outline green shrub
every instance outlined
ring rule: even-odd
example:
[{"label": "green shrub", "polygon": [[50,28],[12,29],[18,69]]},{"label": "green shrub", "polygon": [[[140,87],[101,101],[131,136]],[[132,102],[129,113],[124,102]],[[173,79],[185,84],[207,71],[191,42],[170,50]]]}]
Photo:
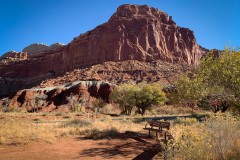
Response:
[{"label": "green shrub", "polygon": [[116,128],[113,128],[101,130],[99,129],[94,128],[92,129],[87,129],[81,133],[86,136],[85,137],[85,138],[94,139],[100,139],[109,138],[113,138],[117,137],[120,133],[118,132]]},{"label": "green shrub", "polygon": [[65,122],[62,124],[61,123],[61,127],[65,128],[68,127],[84,127],[92,125],[92,123],[91,122],[86,120],[81,120],[76,119],[72,120]]},{"label": "green shrub", "polygon": [[189,125],[193,124],[197,122],[197,119],[195,118],[179,118],[179,117],[173,122],[176,124],[180,124]]}]

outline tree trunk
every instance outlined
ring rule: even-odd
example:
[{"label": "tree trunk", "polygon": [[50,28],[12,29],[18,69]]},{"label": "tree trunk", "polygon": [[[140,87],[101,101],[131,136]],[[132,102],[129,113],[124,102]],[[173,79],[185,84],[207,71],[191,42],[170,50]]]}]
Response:
[{"label": "tree trunk", "polygon": [[195,103],[189,103],[188,106],[190,106],[192,110],[192,114],[194,114],[194,111]]},{"label": "tree trunk", "polygon": [[221,113],[222,111],[222,113],[226,112],[229,107],[229,103],[228,105],[226,101],[224,101],[221,105],[222,107]]},{"label": "tree trunk", "polygon": [[142,111],[141,115],[143,116],[145,113],[145,109],[142,109]]}]

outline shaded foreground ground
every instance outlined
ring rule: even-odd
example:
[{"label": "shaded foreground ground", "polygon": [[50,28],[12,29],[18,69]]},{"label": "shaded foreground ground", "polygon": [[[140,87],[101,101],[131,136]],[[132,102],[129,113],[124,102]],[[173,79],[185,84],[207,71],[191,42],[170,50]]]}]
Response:
[{"label": "shaded foreground ground", "polygon": [[91,140],[79,138],[63,138],[57,141],[52,144],[41,142],[34,142],[28,145],[18,146],[0,146],[0,160],[61,160],[84,159],[88,160],[97,159],[133,159],[137,160],[143,159],[145,160],[152,159],[154,156],[160,158],[157,154],[156,148],[157,144],[154,140],[147,137],[147,134],[142,134],[129,132],[124,134],[118,138],[113,139]]}]

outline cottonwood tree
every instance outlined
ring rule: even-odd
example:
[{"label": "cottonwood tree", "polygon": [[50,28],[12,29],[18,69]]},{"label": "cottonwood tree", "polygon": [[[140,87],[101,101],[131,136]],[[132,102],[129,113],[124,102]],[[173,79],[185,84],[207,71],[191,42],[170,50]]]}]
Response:
[{"label": "cottonwood tree", "polygon": [[225,49],[225,50],[221,52],[216,57],[216,55],[212,53],[202,61],[199,72],[199,77],[203,77],[204,79],[203,84],[204,82],[207,86],[208,92],[207,96],[211,102],[220,102],[221,105],[230,106],[234,106],[234,107],[239,109],[240,105],[240,52],[235,50],[232,50],[228,48]]},{"label": "cottonwood tree", "polygon": [[132,85],[126,84],[122,84],[122,85],[115,87],[112,92],[110,96],[110,99],[114,102],[119,104],[120,109],[121,109],[123,114],[130,115],[134,106],[135,106],[135,100],[134,98],[136,87]]},{"label": "cottonwood tree", "polygon": [[143,83],[139,83],[141,84],[137,84],[136,90],[135,88],[134,94],[135,104],[138,109],[139,113],[142,115],[144,115],[146,110],[149,110],[153,105],[157,105],[165,103],[167,99],[165,94],[162,90],[162,86],[160,84],[156,83],[149,84]]},{"label": "cottonwood tree", "polygon": [[153,84],[139,83],[141,84],[134,85],[124,84],[119,86],[114,89],[110,97],[111,97],[112,101],[119,104],[120,108],[121,108],[123,113],[127,115],[130,115],[134,106],[137,108],[139,113],[143,115],[144,115],[146,110],[150,109],[153,105],[157,105],[165,102],[166,101],[166,97],[164,92],[162,92],[162,88],[159,84],[155,83]]},{"label": "cottonwood tree", "polygon": [[[205,88],[205,87],[202,82],[202,79],[197,77],[191,78],[189,78],[189,75],[185,76],[185,75],[178,78],[178,79],[175,83],[176,88],[173,89],[175,90],[171,90],[169,95],[168,97],[173,104],[178,104],[187,105],[187,106],[192,108],[192,113],[194,108],[201,99],[203,97],[206,95]],[[193,77],[193,75],[190,76]]]},{"label": "cottonwood tree", "polygon": [[203,102],[211,107],[214,112],[220,111],[225,112],[229,106],[233,106],[235,108],[240,110],[240,52],[235,50],[231,50],[227,47],[225,50],[219,53],[210,52],[201,62],[201,64],[192,74],[183,76],[185,78],[181,78],[175,83],[176,91],[172,93],[174,94],[170,94],[170,99],[174,99],[176,102],[188,104],[197,104],[198,101]]}]

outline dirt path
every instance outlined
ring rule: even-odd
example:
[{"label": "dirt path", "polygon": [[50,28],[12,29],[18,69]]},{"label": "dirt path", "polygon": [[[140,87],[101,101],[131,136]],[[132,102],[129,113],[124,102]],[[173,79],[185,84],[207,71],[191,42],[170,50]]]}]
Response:
[{"label": "dirt path", "polygon": [[64,138],[52,144],[41,142],[36,142],[23,146],[0,146],[0,160],[72,160],[79,159],[84,160],[113,159],[143,159],[147,160],[148,159],[152,159],[157,153],[152,150],[155,144],[153,139],[149,139],[144,135],[136,135],[138,136],[132,134],[127,136],[126,138],[120,138],[109,140],[110,139],[98,140],[90,140],[75,138]]}]

